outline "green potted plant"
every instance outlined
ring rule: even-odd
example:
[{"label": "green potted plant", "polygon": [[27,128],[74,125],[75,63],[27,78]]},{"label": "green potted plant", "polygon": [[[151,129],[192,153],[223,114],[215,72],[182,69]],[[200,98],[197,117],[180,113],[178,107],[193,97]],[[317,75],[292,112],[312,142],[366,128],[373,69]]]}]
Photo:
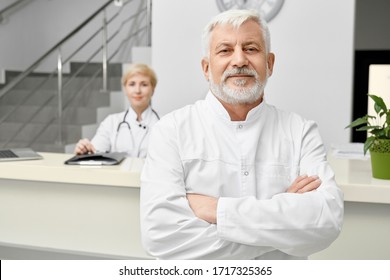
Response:
[{"label": "green potted plant", "polygon": [[374,178],[383,179],[390,179],[390,109],[388,109],[383,99],[375,95],[368,95],[374,102],[374,108],[377,116],[366,115],[355,120],[345,128],[351,128],[356,127],[356,131],[368,131],[368,136],[364,144],[364,154],[370,151],[371,158],[372,174]]}]

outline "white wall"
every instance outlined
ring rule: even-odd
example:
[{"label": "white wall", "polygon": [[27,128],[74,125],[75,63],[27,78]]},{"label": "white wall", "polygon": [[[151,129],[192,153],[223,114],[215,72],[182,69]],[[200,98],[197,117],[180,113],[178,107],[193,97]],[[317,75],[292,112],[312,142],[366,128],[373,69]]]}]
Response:
[{"label": "white wall", "polygon": [[[270,79],[265,93],[267,101],[283,109],[296,112],[307,118],[318,122],[322,136],[326,145],[349,142],[350,131],[343,128],[351,121],[352,84],[354,12],[355,0],[340,1],[336,0],[295,0],[285,2],[278,16],[269,23],[272,49],[277,56],[273,75]],[[208,86],[202,74],[200,63],[201,57],[201,35],[204,25],[219,12],[214,0],[153,0],[152,53],[152,64],[157,73],[159,80],[154,98],[154,107],[162,115],[204,97]]]}]

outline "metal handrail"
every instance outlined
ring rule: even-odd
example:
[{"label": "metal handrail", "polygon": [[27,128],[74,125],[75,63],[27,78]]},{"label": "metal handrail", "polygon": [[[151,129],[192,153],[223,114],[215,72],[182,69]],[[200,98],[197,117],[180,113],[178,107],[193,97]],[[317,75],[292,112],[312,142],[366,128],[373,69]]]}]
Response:
[{"label": "metal handrail", "polygon": [[[105,17],[105,10],[112,1],[108,1],[98,9],[98,10],[85,20],[65,37],[48,51],[29,67],[1,89],[0,93],[0,97],[10,92],[13,88],[30,74],[49,56],[56,51],[58,51],[57,68],[48,76],[46,80],[39,84],[39,86],[33,89],[32,93],[36,93],[43,84],[53,77],[56,71],[58,76],[58,110],[59,132],[59,142],[62,143],[62,113],[67,107],[70,102],[65,103],[67,104],[63,108],[62,99],[62,89],[88,64],[100,51],[104,51],[104,44],[108,43],[117,35],[124,25],[124,23],[129,21],[136,16],[134,15],[123,21],[117,31],[107,40],[107,33],[103,33],[103,42],[101,47],[96,51],[90,57],[68,80],[64,85],[62,82],[62,66],[66,63],[96,36],[106,28],[106,25],[113,21],[118,15],[124,6],[133,0],[127,0],[118,12],[107,21]],[[103,20],[103,26],[100,28],[73,52],[69,57],[64,60],[62,58],[60,49],[62,45],[74,36],[79,31],[100,13],[104,13]],[[103,79],[106,79],[103,83],[103,90],[107,90],[107,65],[105,68],[104,64],[111,60],[123,45],[124,41],[128,41],[130,37],[134,36],[146,28],[142,28],[126,38],[108,59],[107,55],[103,55]],[[21,102],[16,106],[6,115],[0,119],[0,123],[7,119],[10,115],[26,102],[33,95],[28,95],[26,99]],[[50,96],[40,107],[31,119],[34,118],[41,109],[47,105],[53,100],[54,96]],[[48,122],[39,135],[49,127],[55,120],[54,118]],[[9,140],[5,145],[11,142],[21,130],[21,127]],[[150,20],[150,7],[148,7],[143,10],[147,10],[147,19]],[[35,139],[29,144],[31,145],[37,139]],[[147,29],[150,33],[150,28],[148,25]],[[22,127],[22,128],[28,124],[26,122]],[[99,68],[99,75],[102,70]],[[74,93],[72,99],[76,96]],[[93,76],[97,76],[96,72]],[[141,13],[138,10],[138,15]],[[150,45],[149,40],[147,45]]]},{"label": "metal handrail", "polygon": [[28,1],[30,0],[17,0],[0,11],[0,24],[4,19],[4,15],[11,11],[11,10],[15,8],[24,2]]}]

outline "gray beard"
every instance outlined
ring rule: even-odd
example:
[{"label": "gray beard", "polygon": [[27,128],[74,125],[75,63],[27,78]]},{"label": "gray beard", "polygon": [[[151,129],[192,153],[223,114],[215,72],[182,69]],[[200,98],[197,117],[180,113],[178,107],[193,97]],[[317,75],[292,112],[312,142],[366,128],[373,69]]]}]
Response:
[{"label": "gray beard", "polygon": [[[267,79],[265,79],[264,83],[261,83],[256,72],[254,70],[250,70],[246,68],[235,68],[237,69],[229,70],[225,71],[221,79],[221,84],[214,83],[211,73],[209,78],[210,88],[216,97],[225,102],[232,105],[241,104],[250,104],[255,102],[261,97],[267,81]],[[234,82],[235,85],[242,88],[235,89],[228,87],[225,82],[228,77],[235,74],[252,74],[255,78],[255,83],[252,87],[248,88],[243,87],[247,83],[246,79],[236,79]]]}]

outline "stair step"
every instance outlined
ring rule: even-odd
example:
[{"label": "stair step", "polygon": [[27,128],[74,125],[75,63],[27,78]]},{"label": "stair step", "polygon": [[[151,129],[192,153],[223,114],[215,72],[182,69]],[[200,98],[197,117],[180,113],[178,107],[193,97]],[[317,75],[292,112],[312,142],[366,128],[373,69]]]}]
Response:
[{"label": "stair step", "polygon": [[[16,109],[15,106],[9,105],[0,105],[0,118],[4,116],[15,109],[15,110],[5,121],[12,122],[18,122],[25,123],[23,122],[36,123],[47,123],[48,120],[58,117],[58,111],[57,107],[53,106],[47,106],[40,109],[40,107],[35,105],[27,105],[21,106]],[[85,124],[96,123],[97,117],[96,108],[86,107],[67,107],[62,113],[62,120],[64,124],[74,124],[81,125]]]},{"label": "stair step", "polygon": [[[75,76],[74,72],[68,73],[64,73],[62,77],[62,83],[64,88],[77,88],[88,85],[90,87],[94,89],[101,89],[103,85],[103,79],[101,73],[93,78],[92,77],[95,73],[91,66],[85,68]],[[39,86],[43,89],[58,89],[58,79],[57,75],[53,75],[46,73],[31,73],[16,85],[15,88],[20,89],[32,89]],[[121,90],[121,79],[122,65],[113,67],[109,65],[108,67],[110,71],[107,74],[107,85],[109,90]],[[10,71],[5,71],[5,84],[0,84],[0,89],[17,77],[22,72]],[[71,66],[72,71],[77,71],[80,66],[81,68],[81,63],[75,63],[75,65]]]},{"label": "stair step", "polygon": [[[58,113],[58,81],[55,75],[49,78],[49,73],[32,73],[8,93],[0,98],[0,120],[6,117],[0,125],[0,147],[4,147],[5,143],[13,136],[12,142],[8,143],[7,147],[30,147],[38,151],[47,152],[67,152],[81,137],[91,137],[95,134],[98,124],[107,114],[122,110],[126,102],[122,92],[121,79],[123,67],[121,63],[108,64],[108,89],[112,93],[102,92],[103,83],[101,73],[93,80],[89,77],[102,67],[101,63],[90,63],[84,67],[84,62],[72,62],[68,68],[70,73],[63,73],[62,106],[67,109],[62,112],[63,138],[62,143],[58,143],[59,134],[57,117]],[[0,89],[21,73],[14,71],[5,71],[5,78],[6,84],[0,85]],[[53,122],[43,131],[48,122]],[[72,76],[77,70],[77,78]],[[35,139],[34,144],[29,144]]]},{"label": "stair step", "polygon": [[[28,142],[32,139],[37,139],[37,142],[47,144],[54,143],[58,142],[58,137],[59,133],[58,128],[58,124],[56,123],[49,125],[46,130],[42,131],[45,128],[46,124],[35,124],[29,123],[24,126],[20,123],[15,123],[8,122],[0,124],[0,131],[6,131],[9,133],[0,133],[0,142],[6,142],[12,135],[13,139],[12,142]],[[64,138],[63,140],[64,144],[77,142],[81,138],[82,134],[82,129],[80,125],[68,124],[63,126],[63,132],[62,134]]]},{"label": "stair step", "polygon": [[[41,106],[45,103],[45,106],[58,106],[58,99],[56,90],[42,90],[32,93],[28,90],[20,90],[13,90],[3,97],[0,101],[0,105],[18,105],[22,102],[20,101],[27,100],[23,103],[26,105],[34,105]],[[71,106],[86,107],[92,107],[94,108],[109,105],[110,99],[109,94],[96,90],[80,94],[77,92],[64,91],[62,95],[62,103],[64,107],[69,103]]]},{"label": "stair step", "polygon": [[33,149],[38,152],[48,152],[65,153],[63,152],[71,153],[74,151],[69,148],[65,148],[70,146],[64,146],[63,144],[59,143],[36,143],[29,145],[29,143],[24,141],[14,141],[11,143],[7,144],[7,146],[4,146],[5,142],[0,142],[0,147],[7,149],[16,148],[22,148],[29,147]]},{"label": "stair step", "polygon": [[[85,62],[75,62],[75,61],[70,63],[70,73],[74,73],[84,66],[83,70],[81,70],[78,74],[78,76],[90,76],[95,74],[97,70],[102,69],[102,63],[89,63],[85,66],[84,67]],[[109,77],[118,77],[120,78],[122,74],[122,64],[120,63],[109,63],[107,66],[107,73]]]},{"label": "stair step", "polygon": [[[14,89],[28,89],[32,90],[37,88],[45,90],[48,89],[58,90],[58,82],[57,78],[47,80],[47,77],[26,77],[24,80],[14,87]],[[78,90],[84,88],[82,87],[86,87],[89,89],[100,90],[103,86],[102,78],[98,78],[92,81],[88,78],[84,77],[80,77],[74,78],[70,81],[67,77],[63,77],[62,85],[64,90]],[[116,78],[108,78],[107,83],[108,89],[113,90],[120,90],[121,88],[120,78],[114,77]]]}]

